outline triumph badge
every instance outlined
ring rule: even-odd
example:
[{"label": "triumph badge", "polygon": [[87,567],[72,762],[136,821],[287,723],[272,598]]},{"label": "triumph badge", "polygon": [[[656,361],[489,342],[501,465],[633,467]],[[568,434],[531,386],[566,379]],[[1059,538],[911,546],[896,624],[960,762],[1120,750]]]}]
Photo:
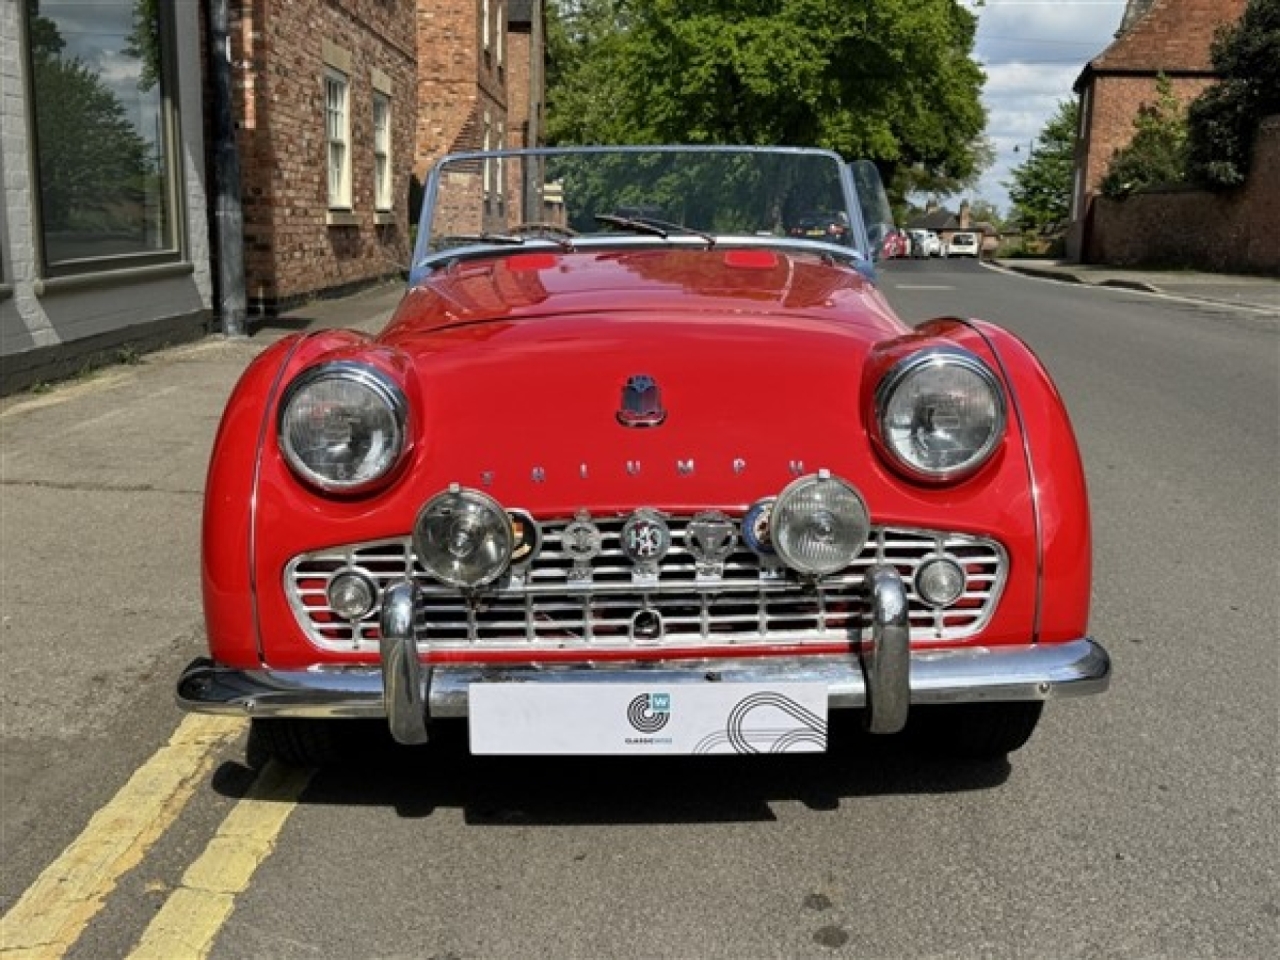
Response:
[{"label": "triumph badge", "polygon": [[637,581],[656,580],[658,575],[658,565],[666,555],[671,545],[671,533],[663,517],[655,510],[643,508],[634,513],[625,523],[621,532],[621,551],[634,563],[633,580]]},{"label": "triumph badge", "polygon": [[665,421],[667,414],[662,405],[660,389],[654,377],[644,374],[630,376],[622,390],[621,406],[617,413],[618,422],[623,426],[635,428],[656,427]]},{"label": "triumph badge", "polygon": [[691,520],[686,531],[686,547],[697,562],[697,578],[719,578],[723,575],[724,563],[737,546],[737,530],[731,518],[722,512],[714,510],[697,513]]}]

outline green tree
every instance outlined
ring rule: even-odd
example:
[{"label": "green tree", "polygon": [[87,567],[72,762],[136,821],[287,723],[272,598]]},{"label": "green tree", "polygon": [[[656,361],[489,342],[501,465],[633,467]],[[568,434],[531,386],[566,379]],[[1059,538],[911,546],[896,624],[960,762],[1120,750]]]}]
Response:
[{"label": "green tree", "polygon": [[138,83],[139,90],[150,91],[160,82],[161,70],[160,26],[158,0],[135,0],[132,16],[133,22],[132,30],[126,39],[126,46],[122,52],[141,61],[141,73]]},{"label": "green tree", "polygon": [[1073,179],[1075,135],[1078,123],[1078,103],[1073,99],[1059,102],[1057,110],[1042,129],[1023,163],[1011,171],[1012,180],[1003,182],[1008,190],[1012,206],[1011,219],[1030,229],[1043,229],[1063,222],[1069,214]]},{"label": "green tree", "polygon": [[985,113],[978,96],[985,77],[971,56],[977,18],[956,0],[562,0],[549,8],[548,139],[552,143],[662,142],[811,145],[875,161],[890,184],[899,168],[911,168],[949,183],[965,182],[980,174]]},{"label": "green tree", "polygon": [[1135,132],[1131,141],[1114,153],[1099,186],[1100,192],[1107,197],[1122,197],[1141,188],[1179,183],[1185,180],[1187,148],[1187,127],[1183,106],[1177,98],[1167,77],[1162,75],[1157,78],[1157,97],[1155,103],[1143,103],[1133,121]]},{"label": "green tree", "polygon": [[1254,140],[1260,119],[1280,112],[1280,0],[1250,0],[1236,25],[1224,28],[1216,37],[1211,51],[1212,63],[1224,79],[1204,91],[1188,108],[1187,172],[1191,179],[1216,187],[1232,187],[1243,183],[1251,164]]}]

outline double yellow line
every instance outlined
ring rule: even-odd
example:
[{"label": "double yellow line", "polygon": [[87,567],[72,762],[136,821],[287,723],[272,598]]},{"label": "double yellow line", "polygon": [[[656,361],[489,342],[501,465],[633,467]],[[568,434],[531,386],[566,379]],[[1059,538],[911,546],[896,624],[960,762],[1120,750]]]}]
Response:
[{"label": "double yellow line", "polygon": [[[0,920],[0,960],[58,960],[74,945],[124,875],[139,864],[181,812],[199,785],[206,781],[220,748],[244,732],[244,719],[191,714],[185,717],[168,743],[139,768],[113,799],[96,813],[79,837],[51,864]],[[175,960],[207,957],[217,934],[234,907],[235,897],[246,889],[256,869],[274,849],[276,839],[312,773],[270,764],[253,783],[246,797],[236,803],[201,856],[187,869],[181,881],[141,937],[129,957]]]}]

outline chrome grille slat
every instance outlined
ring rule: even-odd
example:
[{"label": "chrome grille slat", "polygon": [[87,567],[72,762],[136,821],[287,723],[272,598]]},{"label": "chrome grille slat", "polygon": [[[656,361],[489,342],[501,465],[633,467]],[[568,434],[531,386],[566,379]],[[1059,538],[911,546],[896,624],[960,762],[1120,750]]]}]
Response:
[{"label": "chrome grille slat", "polygon": [[[356,625],[334,617],[327,606],[327,586],[333,574],[345,568],[360,569],[383,589],[408,575],[416,579],[424,597],[417,624],[423,649],[537,652],[541,650],[646,649],[821,643],[860,632],[864,621],[860,592],[867,568],[883,562],[895,566],[906,579],[913,642],[959,640],[976,634],[991,617],[1007,576],[1007,556],[998,542],[962,534],[898,528],[874,528],[861,555],[846,569],[811,586],[788,572],[769,569],[743,544],[726,560],[721,578],[706,583],[698,578],[696,563],[683,544],[689,517],[671,517],[672,546],[655,581],[633,584],[632,567],[620,552],[621,519],[596,519],[602,530],[603,550],[592,562],[592,579],[585,583],[568,580],[574,563],[560,549],[560,533],[570,520],[543,521],[543,548],[531,564],[482,592],[475,603],[468,603],[457,591],[430,580],[415,557],[410,536],[346,545],[301,555],[287,566],[284,585],[296,618],[313,643],[329,650],[377,652],[378,610]],[[967,569],[968,584],[959,606],[937,611],[921,602],[910,578],[925,558],[947,551]],[[630,639],[631,616],[645,605],[661,612],[665,632],[661,642]]]}]

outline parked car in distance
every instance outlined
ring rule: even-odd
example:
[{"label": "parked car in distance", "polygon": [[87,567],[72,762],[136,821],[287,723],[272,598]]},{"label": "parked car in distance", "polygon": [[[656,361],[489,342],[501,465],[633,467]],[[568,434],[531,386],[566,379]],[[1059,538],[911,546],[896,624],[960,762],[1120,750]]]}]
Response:
[{"label": "parked car in distance", "polygon": [[792,237],[830,240],[842,243],[850,230],[848,219],[843,210],[838,212],[811,212],[802,216],[791,225],[787,232]]},{"label": "parked car in distance", "polygon": [[911,242],[908,234],[895,226],[887,231],[884,237],[881,258],[886,259],[901,258],[909,256],[911,251]]},{"label": "parked car in distance", "polygon": [[[443,723],[465,724],[474,754],[753,754],[828,750],[831,713],[854,710],[871,734],[897,734],[945,756],[999,758],[1025,744],[1048,700],[1105,690],[1111,671],[1106,650],[1088,633],[1092,542],[1085,477],[1067,411],[1041,362],[1017,336],[977,318],[900,319],[881,292],[856,166],[825,150],[765,147],[579,147],[446,156],[429,174],[406,294],[379,334],[325,328],[292,334],[258,354],[231,393],[211,454],[204,500],[201,572],[208,649],[177,680],[181,708],[249,717],[249,759],[311,766],[337,758],[376,721],[400,744],[423,744]],[[791,236],[787,225],[813,210],[832,211],[849,227],[844,238]],[[663,217],[618,215],[644,203]]]},{"label": "parked car in distance", "polygon": [[909,231],[912,247],[912,256],[918,258],[942,256],[943,250],[942,241],[934,231],[920,229],[914,229]]},{"label": "parked car in distance", "polygon": [[952,235],[947,244],[947,256],[964,256],[979,257],[980,247],[980,239],[976,233],[968,232],[960,232]]}]

